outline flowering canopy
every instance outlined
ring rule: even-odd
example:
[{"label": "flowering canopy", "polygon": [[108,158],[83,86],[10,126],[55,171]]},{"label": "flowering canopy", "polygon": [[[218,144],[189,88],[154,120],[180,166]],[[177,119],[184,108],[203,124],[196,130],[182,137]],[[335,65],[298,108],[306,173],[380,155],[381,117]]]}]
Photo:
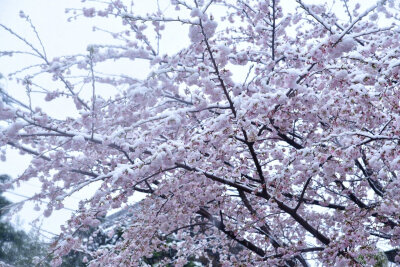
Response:
[{"label": "flowering canopy", "polygon": [[[136,13],[135,5],[127,6],[119,0],[75,10],[74,16],[116,18],[123,22],[124,31],[112,32],[113,45],[91,45],[85,54],[48,59],[43,47],[38,48],[6,26],[1,27],[17,36],[29,46],[33,55],[41,60],[39,73],[21,78],[31,97],[38,74],[49,73],[60,87],[56,89],[41,88],[49,102],[61,99],[73,100],[78,115],[61,119],[53,117],[31,103],[24,104],[2,90],[1,119],[10,125],[1,129],[0,140],[4,152],[10,146],[32,155],[31,165],[17,181],[24,181],[36,177],[43,183],[42,190],[34,199],[49,199],[45,215],[63,206],[63,200],[83,188],[98,184],[98,190],[84,201],[65,227],[60,238],[53,246],[55,266],[70,249],[85,249],[75,232],[98,225],[101,218],[115,208],[131,208],[134,191],[146,195],[140,204],[140,211],[130,217],[121,239],[115,244],[90,253],[90,266],[137,266],[154,252],[165,250],[167,237],[176,240],[170,246],[177,250],[173,265],[184,266],[189,256],[201,256],[207,248],[218,252],[222,266],[270,266],[274,265],[305,266],[315,262],[327,266],[374,265],[380,252],[386,251],[390,261],[398,261],[397,249],[400,245],[400,157],[399,148],[400,136],[399,89],[400,57],[399,12],[393,1],[381,1],[363,6],[343,0],[338,7],[330,9],[332,4],[312,5],[302,0],[171,0],[168,4],[176,10],[166,13],[160,8],[149,14]],[[113,64],[111,60],[149,61],[150,73],[144,80],[125,75],[109,76],[96,70],[98,64]],[[188,34],[188,44],[176,53],[161,54],[160,46],[170,24],[176,27],[175,35]],[[95,90],[105,84],[120,90],[114,98],[106,99]],[[241,247],[240,252],[230,253],[232,245]],[[86,73],[82,76],[73,76],[74,72]]]}]

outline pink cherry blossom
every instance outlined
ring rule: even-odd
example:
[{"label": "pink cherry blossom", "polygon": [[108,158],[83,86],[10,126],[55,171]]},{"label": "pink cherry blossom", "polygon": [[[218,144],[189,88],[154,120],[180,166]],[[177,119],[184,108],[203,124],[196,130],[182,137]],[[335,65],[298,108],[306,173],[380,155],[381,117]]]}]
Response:
[{"label": "pink cherry blossom", "polygon": [[[215,0],[172,0],[173,11],[142,13],[120,1],[87,3],[74,15],[121,21],[121,30],[110,31],[110,43],[93,44],[80,54],[50,59],[44,49],[2,24],[2,29],[22,40],[40,62],[38,72],[23,67],[9,77],[20,80],[27,93],[26,103],[1,88],[0,115],[0,144],[3,161],[6,149],[12,147],[32,157],[30,165],[21,176],[15,179],[15,185],[37,177],[42,184],[42,192],[33,197],[33,201],[48,200],[48,205],[43,212],[46,217],[62,207],[64,200],[85,188],[97,188],[96,192],[81,201],[80,206],[63,228],[63,232],[52,247],[53,265],[61,265],[61,256],[72,250],[84,251],[89,266],[138,266],[155,252],[174,249],[175,257],[162,259],[160,265],[184,266],[190,258],[208,257],[210,252],[218,254],[221,266],[374,266],[378,255],[386,254],[390,262],[399,262],[400,228],[400,149],[399,83],[400,67],[400,36],[398,32],[399,10],[390,7],[391,1],[354,3],[342,0],[343,12],[331,10],[332,1],[323,5],[309,5],[301,0],[291,1],[296,9],[287,7],[287,1]],[[102,65],[120,62],[141,63],[149,72],[145,79],[126,74],[108,75],[100,71]],[[78,232],[107,225],[108,238],[122,230],[121,237],[113,244],[90,250],[95,234],[87,240],[79,240]],[[74,114],[59,118],[35,106],[36,92],[48,102],[65,101],[74,109]],[[164,40],[182,37],[187,38],[185,46],[173,52],[163,48]],[[39,90],[34,86],[44,72],[54,78]],[[127,211],[117,220],[106,221],[118,208]],[[113,97],[102,95],[101,90],[116,92]],[[137,205],[134,200],[138,194],[143,198]],[[3,57],[15,52],[0,52]],[[176,27],[172,34],[169,27]]]}]

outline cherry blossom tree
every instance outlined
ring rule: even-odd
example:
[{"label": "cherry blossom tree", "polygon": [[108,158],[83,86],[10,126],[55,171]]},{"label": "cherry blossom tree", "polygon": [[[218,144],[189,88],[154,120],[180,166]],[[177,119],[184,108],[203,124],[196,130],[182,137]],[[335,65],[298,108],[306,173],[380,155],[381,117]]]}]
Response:
[{"label": "cherry blossom tree", "polygon": [[[10,146],[32,156],[31,164],[15,183],[37,178],[42,182],[42,191],[33,197],[33,201],[49,201],[43,215],[50,216],[53,210],[62,208],[64,200],[84,188],[98,186],[96,192],[80,203],[80,207],[64,227],[59,239],[52,245],[53,265],[61,264],[61,257],[72,249],[91,254],[89,266],[138,266],[155,252],[165,250],[169,239],[177,255],[165,261],[177,266],[184,266],[190,257],[202,257],[206,248],[218,253],[222,266],[308,266],[312,264],[327,266],[374,266],[380,253],[386,253],[390,261],[399,262],[400,230],[400,148],[400,93],[399,88],[400,58],[399,6],[397,1],[340,1],[316,4],[306,0],[175,0],[155,2],[159,6],[149,13],[139,12],[134,3],[125,3],[121,0],[90,1],[81,8],[71,9],[73,19],[89,18],[121,21],[122,31],[110,30],[110,44],[92,44],[83,54],[49,58],[40,42],[36,45],[6,25],[1,25],[2,29],[17,37],[27,45],[28,51],[2,51],[2,55],[34,57],[40,62],[12,74],[27,90],[26,102],[2,89],[0,140],[3,160]],[[129,222],[117,243],[90,252],[76,233],[99,225],[101,219],[115,209],[134,207],[133,194],[143,194],[139,210],[114,223],[114,227]],[[98,70],[101,64],[114,64],[121,60],[148,65],[150,70],[145,80],[126,75],[108,75]],[[34,104],[38,93],[48,101],[64,101],[72,104],[76,115],[59,119]],[[188,36],[187,45],[173,53],[163,52],[163,40],[168,37],[172,26],[174,35]],[[117,89],[115,96],[108,99],[97,92],[101,87]],[[53,81],[39,87],[37,81],[44,75],[51,75]],[[21,12],[21,17],[31,24],[30,18]],[[232,254],[232,246],[242,248]]]}]

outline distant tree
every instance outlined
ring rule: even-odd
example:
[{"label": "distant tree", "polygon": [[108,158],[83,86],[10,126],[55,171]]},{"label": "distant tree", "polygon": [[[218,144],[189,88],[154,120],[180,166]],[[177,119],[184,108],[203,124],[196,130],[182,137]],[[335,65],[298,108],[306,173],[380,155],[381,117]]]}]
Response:
[{"label": "distant tree", "polygon": [[[92,253],[107,246],[114,245],[121,239],[124,232],[129,223],[124,223],[124,226],[114,230],[111,235],[107,235],[105,231],[112,222],[121,218],[125,215],[126,211],[123,210],[108,217],[101,219],[101,223],[98,227],[79,232],[75,235],[79,236],[83,243],[85,243],[86,252],[81,250],[71,250],[67,255],[63,256],[61,267],[83,267],[89,265],[86,263],[92,259],[91,254]],[[177,241],[169,238],[164,240],[163,244],[164,249],[161,251],[156,251],[149,257],[144,257],[140,262],[152,266],[159,266],[160,262],[171,261],[177,255],[177,251],[171,247]],[[189,261],[190,262],[184,266],[186,267],[193,266],[193,261]],[[208,263],[207,259],[202,259],[204,263]],[[212,266],[218,266],[217,264]],[[172,265],[166,264],[170,266]]]},{"label": "distant tree", "polygon": [[90,255],[98,250],[112,245],[114,245],[120,239],[122,235],[122,231],[115,231],[112,235],[108,235],[99,227],[93,228],[83,231],[79,231],[76,235],[81,239],[83,244],[85,244],[85,250],[79,249],[73,249],[66,255],[62,256],[62,267],[83,267],[88,265],[88,261],[92,260],[94,258]]},{"label": "distant tree", "polygon": [[[18,230],[10,223],[4,220],[4,217],[8,211],[7,205],[13,204],[5,198],[2,194],[3,193],[0,189],[0,261],[11,265],[20,267],[34,266],[34,257],[40,257],[46,254],[47,248],[39,239],[32,235],[28,234],[22,230]],[[5,175],[0,175],[0,184],[9,181],[9,177]],[[45,262],[42,266],[46,266]]]},{"label": "distant tree", "polygon": [[[170,259],[165,259],[164,265],[184,266],[192,256],[201,258],[208,249],[218,254],[222,266],[353,266],[377,264],[381,243],[386,245],[389,260],[399,263],[400,229],[400,65],[399,2],[391,0],[369,1],[328,1],[322,4],[303,0],[135,0],[129,1],[111,0],[107,1],[89,1],[72,9],[71,19],[96,17],[94,29],[110,34],[110,42],[92,43],[84,53],[50,58],[30,19],[21,11],[20,16],[31,24],[37,39],[29,40],[4,25],[0,27],[27,45],[28,51],[1,51],[2,56],[24,56],[29,65],[8,76],[17,79],[27,92],[25,101],[3,90],[4,102],[0,102],[1,133],[0,138],[3,154],[10,146],[32,156],[31,164],[15,182],[23,182],[35,177],[42,182],[42,191],[32,198],[39,201],[45,198],[50,201],[43,215],[50,216],[53,210],[62,208],[64,200],[85,187],[98,186],[96,192],[81,201],[79,208],[65,226],[59,239],[52,245],[53,265],[61,265],[63,257],[73,250],[90,254],[89,266],[137,266],[153,256],[166,250],[165,238],[172,236],[177,240],[170,245],[177,253]],[[133,207],[135,192],[142,193],[141,210],[114,222],[110,232],[126,220],[130,223],[116,243],[89,250],[91,243],[81,239],[79,233],[99,226],[102,218],[115,209]],[[47,107],[37,105],[44,100],[75,111],[70,117],[52,116]],[[135,64],[150,71],[146,78],[138,79],[131,67]],[[121,62],[124,74],[107,74],[105,70],[117,70],[116,62]],[[155,6],[150,12],[140,11],[144,3]],[[103,29],[97,25],[103,18],[111,28]],[[105,96],[99,91],[116,93],[114,97]],[[111,27],[115,21],[121,22],[121,28]],[[187,36],[186,44],[177,38],[183,35]],[[232,252],[234,246],[240,246],[242,250]]]}]

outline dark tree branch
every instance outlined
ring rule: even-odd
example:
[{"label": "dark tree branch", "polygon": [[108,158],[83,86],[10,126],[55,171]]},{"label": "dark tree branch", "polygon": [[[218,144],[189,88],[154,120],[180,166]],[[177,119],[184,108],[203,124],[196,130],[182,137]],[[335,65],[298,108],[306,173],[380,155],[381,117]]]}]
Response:
[{"label": "dark tree branch", "polygon": [[370,186],[373,190],[378,196],[383,197],[384,195],[384,191],[383,191],[381,186],[379,186],[377,181],[374,181],[371,177],[371,173],[368,172],[362,165],[357,158],[355,161],[356,166],[360,169],[364,176],[367,180]]},{"label": "dark tree branch", "polygon": [[275,61],[275,43],[276,25],[276,13],[275,15],[276,9],[276,5],[275,0],[272,0],[272,45],[271,43],[272,50],[271,55],[272,61]]},{"label": "dark tree branch", "polygon": [[[326,245],[330,244],[330,239],[321,233],[301,216],[298,214],[291,208],[286,205],[281,201],[275,198],[274,199],[280,209],[284,211],[288,214],[306,230],[322,243]],[[216,176],[207,172],[201,171],[206,177],[218,182],[231,186],[237,189],[248,193],[252,193],[269,201],[272,197],[265,191],[261,192],[255,191],[255,192],[249,188]],[[191,167],[181,163],[176,163],[176,166],[185,169],[189,171],[200,172],[195,168]]]},{"label": "dark tree branch", "polygon": [[234,116],[235,118],[236,116],[236,111],[231,98],[229,95],[228,89],[227,88],[220,74],[220,72],[214,57],[212,51],[211,47],[208,41],[208,38],[204,30],[204,28],[201,21],[200,21],[199,25],[201,29],[202,34],[204,38],[204,42],[205,42],[208,53],[214,69],[217,76],[217,78],[229,103],[230,108]]},{"label": "dark tree branch", "polygon": [[211,223],[218,229],[224,233],[230,238],[250,250],[257,254],[259,256],[264,258],[265,254],[264,250],[258,247],[244,238],[238,238],[234,232],[226,229],[225,228],[222,222],[217,219],[205,209],[204,208],[200,208],[200,210],[196,212],[204,218],[205,218]]},{"label": "dark tree branch", "polygon": [[298,203],[294,209],[294,210],[296,213],[301,204],[304,200],[304,195],[308,186],[311,181],[312,177],[309,177],[306,182],[301,193],[300,197],[298,201]]}]

